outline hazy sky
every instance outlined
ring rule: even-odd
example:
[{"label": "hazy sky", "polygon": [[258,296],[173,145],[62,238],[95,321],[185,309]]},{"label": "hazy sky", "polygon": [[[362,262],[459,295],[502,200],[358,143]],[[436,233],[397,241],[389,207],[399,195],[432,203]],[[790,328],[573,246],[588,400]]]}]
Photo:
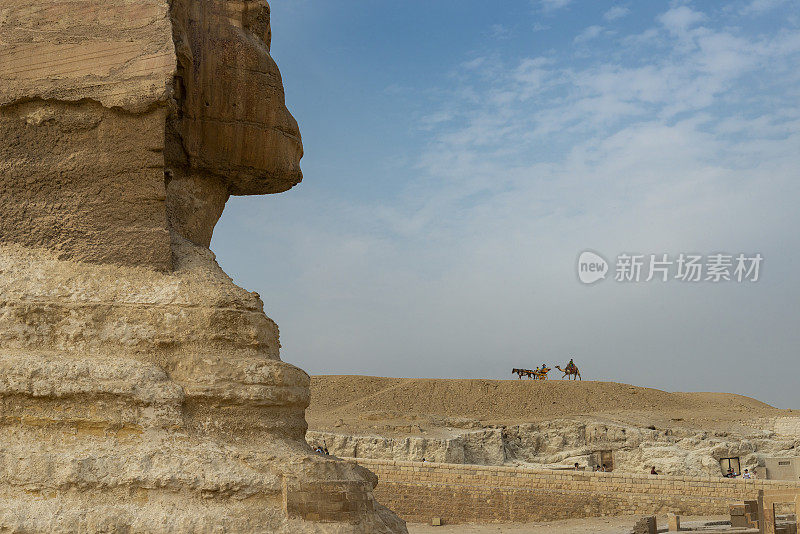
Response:
[{"label": "hazy sky", "polygon": [[[211,243],[222,265],[241,286],[261,293],[267,314],[281,326],[282,358],[311,372],[394,376],[511,378],[510,368],[564,363],[573,355],[585,379],[618,381],[676,391],[733,391],[785,407],[800,408],[800,215],[800,1],[679,2],[404,0],[272,0],[273,54],[283,73],[288,105],[300,124],[305,146],[304,182],[286,194],[231,199]],[[613,269],[618,254],[762,254],[758,282],[616,282]],[[612,264],[609,276],[593,285],[581,285],[576,274],[577,256],[587,248],[599,252]]]}]

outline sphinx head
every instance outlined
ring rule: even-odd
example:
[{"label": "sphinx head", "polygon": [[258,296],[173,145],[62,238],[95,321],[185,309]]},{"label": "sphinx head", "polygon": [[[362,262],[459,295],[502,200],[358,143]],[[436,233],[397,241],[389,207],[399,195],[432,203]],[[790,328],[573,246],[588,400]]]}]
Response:
[{"label": "sphinx head", "polygon": [[213,229],[229,196],[277,193],[286,191],[301,181],[302,175],[299,164],[303,151],[297,123],[286,107],[281,75],[270,54],[270,9],[266,0],[172,0],[171,15],[178,70],[174,82],[174,108],[167,122],[165,155],[168,216],[172,229],[193,242],[208,246]]},{"label": "sphinx head", "polygon": [[275,193],[289,189],[302,179],[299,163],[303,150],[296,122],[286,108],[280,72],[270,56],[270,10],[265,0],[175,0],[165,1],[74,0],[74,9],[30,9],[22,2],[13,3],[0,17],[0,160],[5,165],[0,193],[0,242],[47,250],[60,259],[145,267],[163,271],[173,270],[173,238],[178,235],[205,247],[229,196]]}]

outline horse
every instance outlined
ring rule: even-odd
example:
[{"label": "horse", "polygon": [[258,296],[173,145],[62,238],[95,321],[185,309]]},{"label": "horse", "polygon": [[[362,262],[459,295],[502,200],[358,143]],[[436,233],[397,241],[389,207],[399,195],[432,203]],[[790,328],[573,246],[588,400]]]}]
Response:
[{"label": "horse", "polygon": [[533,377],[534,371],[527,369],[523,369],[513,368],[512,370],[512,374],[517,374],[520,380],[523,376],[527,376],[529,378]]}]

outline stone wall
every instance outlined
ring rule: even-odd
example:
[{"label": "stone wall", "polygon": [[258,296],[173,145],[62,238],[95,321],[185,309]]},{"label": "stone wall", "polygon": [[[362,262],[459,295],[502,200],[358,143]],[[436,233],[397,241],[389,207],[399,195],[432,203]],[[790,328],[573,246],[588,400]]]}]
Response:
[{"label": "stone wall", "polygon": [[800,437],[800,417],[788,416],[780,417],[775,419],[774,429],[775,433],[782,436],[795,437]]},{"label": "stone wall", "polygon": [[759,431],[769,433],[773,433],[779,437],[792,439],[800,437],[800,416],[786,415],[787,416],[769,417],[761,417],[750,420],[745,420],[738,422],[743,426]]},{"label": "stone wall", "polygon": [[535,521],[594,516],[639,514],[648,515],[672,512],[685,515],[727,515],[729,504],[757,498],[760,489],[800,488],[800,483],[783,481],[728,479],[717,477],[684,477],[641,474],[543,470],[525,468],[412,462],[385,460],[357,459],[359,464],[373,471],[380,478],[374,496],[409,522],[427,522],[433,517],[440,517],[447,523],[502,521]]}]

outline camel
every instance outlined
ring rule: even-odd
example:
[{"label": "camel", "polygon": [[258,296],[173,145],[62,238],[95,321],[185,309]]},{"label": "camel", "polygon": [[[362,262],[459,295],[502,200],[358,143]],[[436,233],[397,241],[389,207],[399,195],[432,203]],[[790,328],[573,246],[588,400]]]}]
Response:
[{"label": "camel", "polygon": [[569,364],[566,369],[562,369],[560,366],[556,365],[555,368],[565,374],[562,378],[569,376],[569,379],[572,380],[573,376],[577,379],[582,380],[580,373],[577,366],[573,364],[571,369]]}]

